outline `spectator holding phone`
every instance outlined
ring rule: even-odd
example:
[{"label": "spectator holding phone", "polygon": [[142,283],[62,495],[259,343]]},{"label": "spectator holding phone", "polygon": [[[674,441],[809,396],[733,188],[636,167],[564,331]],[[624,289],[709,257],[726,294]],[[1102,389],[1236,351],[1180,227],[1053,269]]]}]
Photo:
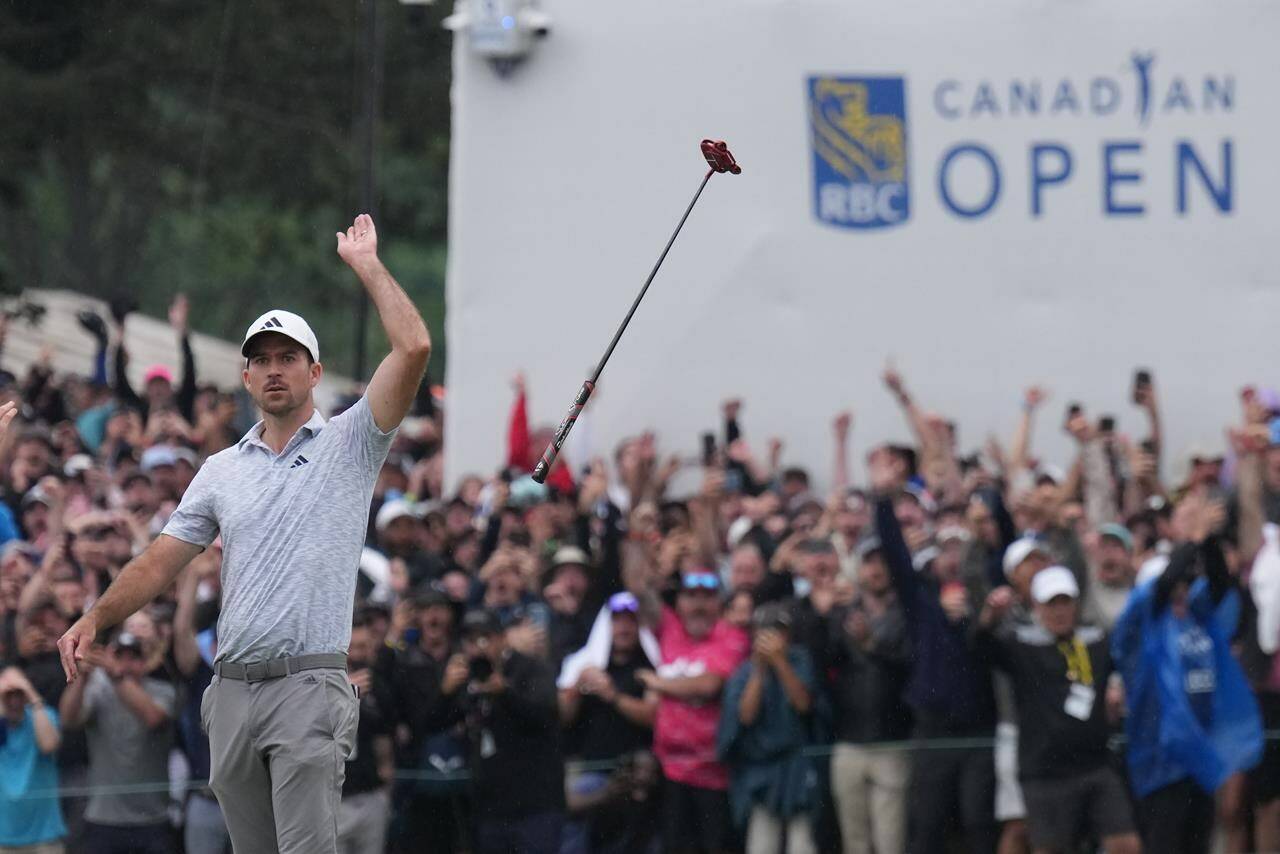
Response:
[{"label": "spectator holding phone", "polygon": [[845,854],[869,854],[874,851],[904,851],[906,846],[906,791],[910,766],[907,751],[876,749],[876,742],[904,741],[911,733],[911,713],[903,697],[911,667],[911,650],[907,625],[891,579],[880,540],[872,534],[858,544],[858,592],[852,604],[833,608],[827,619],[831,638],[831,694],[835,704],[834,724],[836,741],[831,762],[831,793],[835,803]]},{"label": "spectator holding phone", "polygon": [[62,854],[62,839],[66,833],[57,795],[58,775],[55,755],[61,743],[58,715],[48,708],[20,668],[10,665],[0,670],[0,703],[4,717],[0,719],[0,851],[20,851],[41,854]]},{"label": "spectator holding phone", "polygon": [[773,602],[756,610],[753,619],[754,634],[751,659],[739,666],[725,686],[716,752],[731,770],[730,801],[733,816],[738,826],[747,825],[747,854],[810,854],[816,852],[810,820],[816,797],[815,765],[803,754],[811,739],[810,719],[818,677],[806,647],[792,640],[792,615],[785,605]]},{"label": "spectator holding phone", "polygon": [[[534,854],[554,854],[559,851],[565,808],[564,774],[554,677],[542,661],[513,650],[507,642],[499,615],[486,609],[469,612],[462,623],[463,661],[451,661],[445,675],[444,691],[456,699],[471,745],[471,767],[476,815],[475,850],[480,854],[504,854],[512,850]],[[466,687],[457,686],[460,678]]]},{"label": "spectator holding phone", "polygon": [[[89,751],[89,785],[93,791],[84,815],[91,854],[169,854],[174,842],[168,818],[168,792],[155,785],[168,782],[168,758],[173,739],[171,724],[175,710],[176,692],[170,683],[148,676],[142,640],[127,632],[121,632],[106,650],[91,650],[83,661],[88,672],[67,686],[60,703],[61,717],[66,728],[87,730]],[[143,786],[145,791],[128,792],[129,784]]]}]

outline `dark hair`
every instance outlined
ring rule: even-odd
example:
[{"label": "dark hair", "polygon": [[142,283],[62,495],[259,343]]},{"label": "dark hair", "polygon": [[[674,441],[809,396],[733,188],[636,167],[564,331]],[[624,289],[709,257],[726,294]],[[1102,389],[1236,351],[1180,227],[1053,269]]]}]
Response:
[{"label": "dark hair", "polygon": [[352,627],[368,627],[372,625],[375,619],[390,619],[390,611],[386,607],[376,603],[369,603],[364,605],[354,613]]},{"label": "dark hair", "polygon": [[797,467],[790,467],[782,470],[780,479],[783,481],[796,481],[808,486],[810,481],[808,473],[805,469]]},{"label": "dark hair", "polygon": [[752,616],[752,624],[755,629],[760,630],[770,629],[786,631],[790,631],[793,623],[792,611],[784,604],[780,602],[771,602],[759,605],[755,610]]},{"label": "dark hair", "polygon": [[33,442],[38,442],[44,444],[49,451],[56,452],[56,450],[50,432],[45,428],[38,426],[32,426],[24,430],[19,435],[14,444],[14,447]]}]

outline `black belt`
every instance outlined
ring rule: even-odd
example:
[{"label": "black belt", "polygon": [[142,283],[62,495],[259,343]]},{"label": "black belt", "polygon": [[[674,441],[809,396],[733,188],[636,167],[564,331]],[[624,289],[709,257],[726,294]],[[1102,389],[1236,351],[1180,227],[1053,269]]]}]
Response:
[{"label": "black belt", "polygon": [[249,682],[258,682],[287,676],[302,671],[318,669],[334,669],[347,670],[347,655],[340,653],[328,653],[279,658],[266,661],[244,664],[233,662],[217,662],[214,667],[215,674],[220,677]]}]

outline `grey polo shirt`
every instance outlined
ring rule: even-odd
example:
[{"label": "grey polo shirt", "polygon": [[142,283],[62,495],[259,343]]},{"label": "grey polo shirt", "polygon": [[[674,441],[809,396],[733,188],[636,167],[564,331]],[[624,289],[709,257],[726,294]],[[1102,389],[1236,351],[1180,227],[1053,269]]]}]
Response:
[{"label": "grey polo shirt", "polygon": [[262,422],[254,426],[239,443],[206,459],[161,533],[205,548],[221,533],[224,552],[222,568],[222,603],[218,626],[218,660],[256,662],[284,656],[347,651],[360,555],[366,536],[373,486],[396,433],[379,431],[366,398],[327,422],[316,412],[277,455],[261,441]]}]

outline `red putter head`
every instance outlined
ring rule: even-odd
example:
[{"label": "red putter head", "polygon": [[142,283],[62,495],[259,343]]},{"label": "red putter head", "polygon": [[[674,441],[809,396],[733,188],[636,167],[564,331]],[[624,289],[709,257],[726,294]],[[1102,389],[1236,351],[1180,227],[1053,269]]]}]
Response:
[{"label": "red putter head", "polygon": [[701,142],[701,151],[709,166],[714,172],[723,173],[740,174],[742,170],[724,141],[705,139]]}]

